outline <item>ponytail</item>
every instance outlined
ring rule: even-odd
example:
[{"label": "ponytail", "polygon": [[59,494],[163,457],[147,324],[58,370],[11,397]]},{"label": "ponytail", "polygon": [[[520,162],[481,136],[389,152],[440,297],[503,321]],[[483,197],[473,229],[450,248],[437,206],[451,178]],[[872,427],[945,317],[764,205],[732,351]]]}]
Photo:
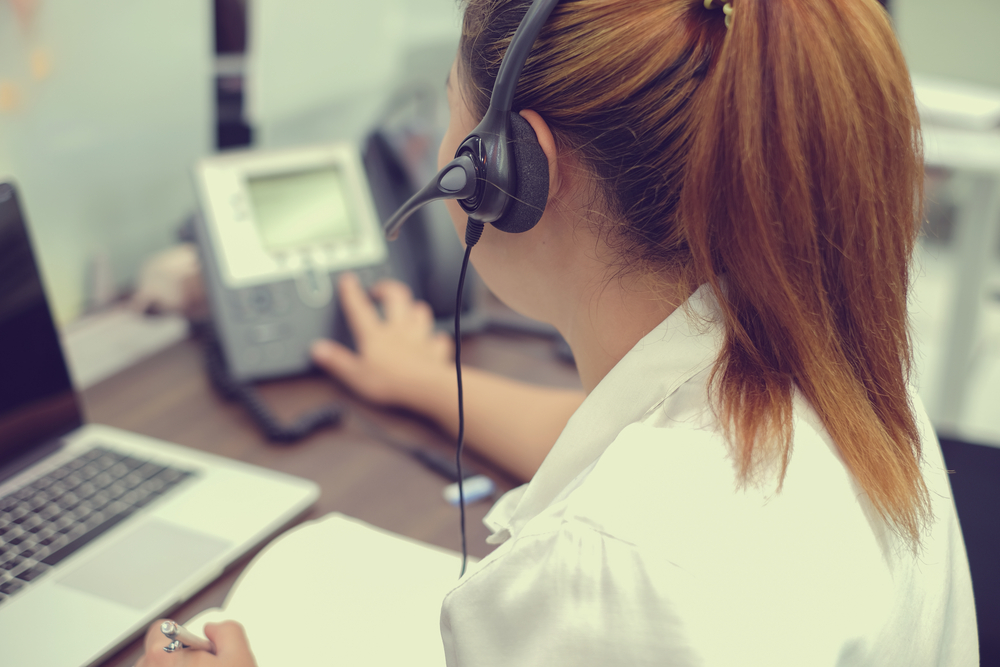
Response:
[{"label": "ponytail", "polygon": [[915,546],[930,507],[919,467],[920,441],[906,391],[911,355],[907,315],[909,264],[918,228],[923,177],[918,118],[905,65],[884,11],[865,0],[736,0],[731,29],[703,89],[679,216],[691,250],[692,268],[700,280],[710,282],[722,305],[726,332],[724,350],[714,371],[723,422],[735,446],[742,481],[780,456],[781,479],[790,454],[792,393],[797,387],[818,413],[843,459],[878,513]]}]

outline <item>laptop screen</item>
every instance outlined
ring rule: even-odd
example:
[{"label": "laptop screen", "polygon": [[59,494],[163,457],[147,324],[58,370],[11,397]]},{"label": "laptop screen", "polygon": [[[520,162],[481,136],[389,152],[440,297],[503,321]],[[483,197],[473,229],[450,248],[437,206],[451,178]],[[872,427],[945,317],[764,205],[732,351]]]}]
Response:
[{"label": "laptop screen", "polygon": [[81,425],[82,416],[49,308],[16,191],[11,184],[0,182],[0,473],[17,458]]}]

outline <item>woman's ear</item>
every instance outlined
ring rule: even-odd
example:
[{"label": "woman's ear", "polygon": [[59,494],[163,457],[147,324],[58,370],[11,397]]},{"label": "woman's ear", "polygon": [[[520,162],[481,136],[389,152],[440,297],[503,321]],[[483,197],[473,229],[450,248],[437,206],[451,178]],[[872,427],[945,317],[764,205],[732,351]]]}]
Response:
[{"label": "woman's ear", "polygon": [[530,125],[547,160],[549,172],[549,197],[558,193],[560,188],[558,156],[554,137],[547,124],[537,112],[528,109],[518,112]]}]

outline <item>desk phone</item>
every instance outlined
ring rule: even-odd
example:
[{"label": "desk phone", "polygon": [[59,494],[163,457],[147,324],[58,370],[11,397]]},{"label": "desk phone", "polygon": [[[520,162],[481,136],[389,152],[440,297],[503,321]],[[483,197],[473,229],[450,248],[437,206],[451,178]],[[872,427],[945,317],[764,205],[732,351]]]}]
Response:
[{"label": "desk phone", "polygon": [[238,151],[205,158],[196,165],[196,182],[202,210],[195,226],[202,257],[203,272],[215,327],[230,374],[237,380],[252,380],[298,373],[310,369],[309,346],[318,337],[332,337],[350,345],[350,335],[336,302],[336,275],[345,270],[355,271],[366,286],[389,274],[387,249],[358,148],[350,144],[336,144],[280,151]]}]

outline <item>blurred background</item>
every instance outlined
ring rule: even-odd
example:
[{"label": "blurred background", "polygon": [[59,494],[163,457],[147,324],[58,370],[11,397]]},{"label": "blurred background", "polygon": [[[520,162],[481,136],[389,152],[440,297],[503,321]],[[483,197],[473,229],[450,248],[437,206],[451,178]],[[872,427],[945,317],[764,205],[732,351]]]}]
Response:
[{"label": "blurred background", "polygon": [[[52,301],[65,338],[77,384],[83,388],[187,334],[185,316],[144,317],[126,305],[143,283],[156,282],[157,261],[186,238],[185,228],[198,206],[191,173],[196,160],[222,151],[278,148],[337,141],[351,141],[370,152],[373,132],[387,138],[414,180],[432,160],[446,120],[443,96],[445,78],[459,39],[460,9],[453,0],[0,0],[0,175],[14,177],[20,186]],[[924,125],[927,169],[927,219],[918,254],[912,312],[916,350],[916,382],[950,457],[971,456],[984,476],[977,489],[1000,488],[1000,468],[994,458],[974,458],[1000,448],[1000,38],[1000,3],[989,1],[890,0],[887,4],[915,82]],[[955,489],[964,524],[996,528],[997,497]],[[998,576],[976,560],[977,582]],[[966,527],[970,551],[981,546]],[[985,546],[1000,554],[995,538]]]},{"label": "blurred background", "polygon": [[[13,176],[21,185],[58,320],[66,329],[133,292],[149,259],[177,243],[183,224],[198,207],[190,170],[198,159],[216,152],[244,148],[268,149],[345,140],[363,147],[373,131],[388,128],[404,139],[410,165],[431,160],[444,123],[443,81],[458,42],[460,11],[455,0],[148,0],[0,0],[0,173]],[[887,4],[914,77],[924,119],[927,166],[927,221],[918,261],[913,310],[918,379],[924,401],[943,435],[1000,446],[1000,213],[998,209],[1000,162],[1000,4],[979,0],[954,5],[926,0],[893,0]],[[78,379],[85,385],[117,367],[111,359],[91,370],[83,360]]]},{"label": "blurred background", "polygon": [[[458,41],[460,10],[456,0],[171,0],[0,0],[0,173],[13,176],[21,186],[59,323],[68,331],[133,292],[151,258],[175,245],[183,225],[198,208],[191,172],[197,159],[217,152],[245,148],[268,149],[346,140],[364,147],[373,132],[386,129],[417,179],[422,161],[433,164],[434,149],[446,120],[442,85]],[[918,277],[913,310],[919,389],[942,435],[1000,446],[1000,219],[997,175],[1000,171],[1000,4],[983,0],[954,4],[923,0],[890,0],[887,4],[921,99],[927,152],[927,223],[917,264]],[[107,354],[84,340],[86,351],[73,355],[80,384],[92,383],[129,361],[128,352],[141,353],[183,333],[183,323],[142,329],[141,341],[114,345]],[[109,341],[107,329],[92,339]]]}]

